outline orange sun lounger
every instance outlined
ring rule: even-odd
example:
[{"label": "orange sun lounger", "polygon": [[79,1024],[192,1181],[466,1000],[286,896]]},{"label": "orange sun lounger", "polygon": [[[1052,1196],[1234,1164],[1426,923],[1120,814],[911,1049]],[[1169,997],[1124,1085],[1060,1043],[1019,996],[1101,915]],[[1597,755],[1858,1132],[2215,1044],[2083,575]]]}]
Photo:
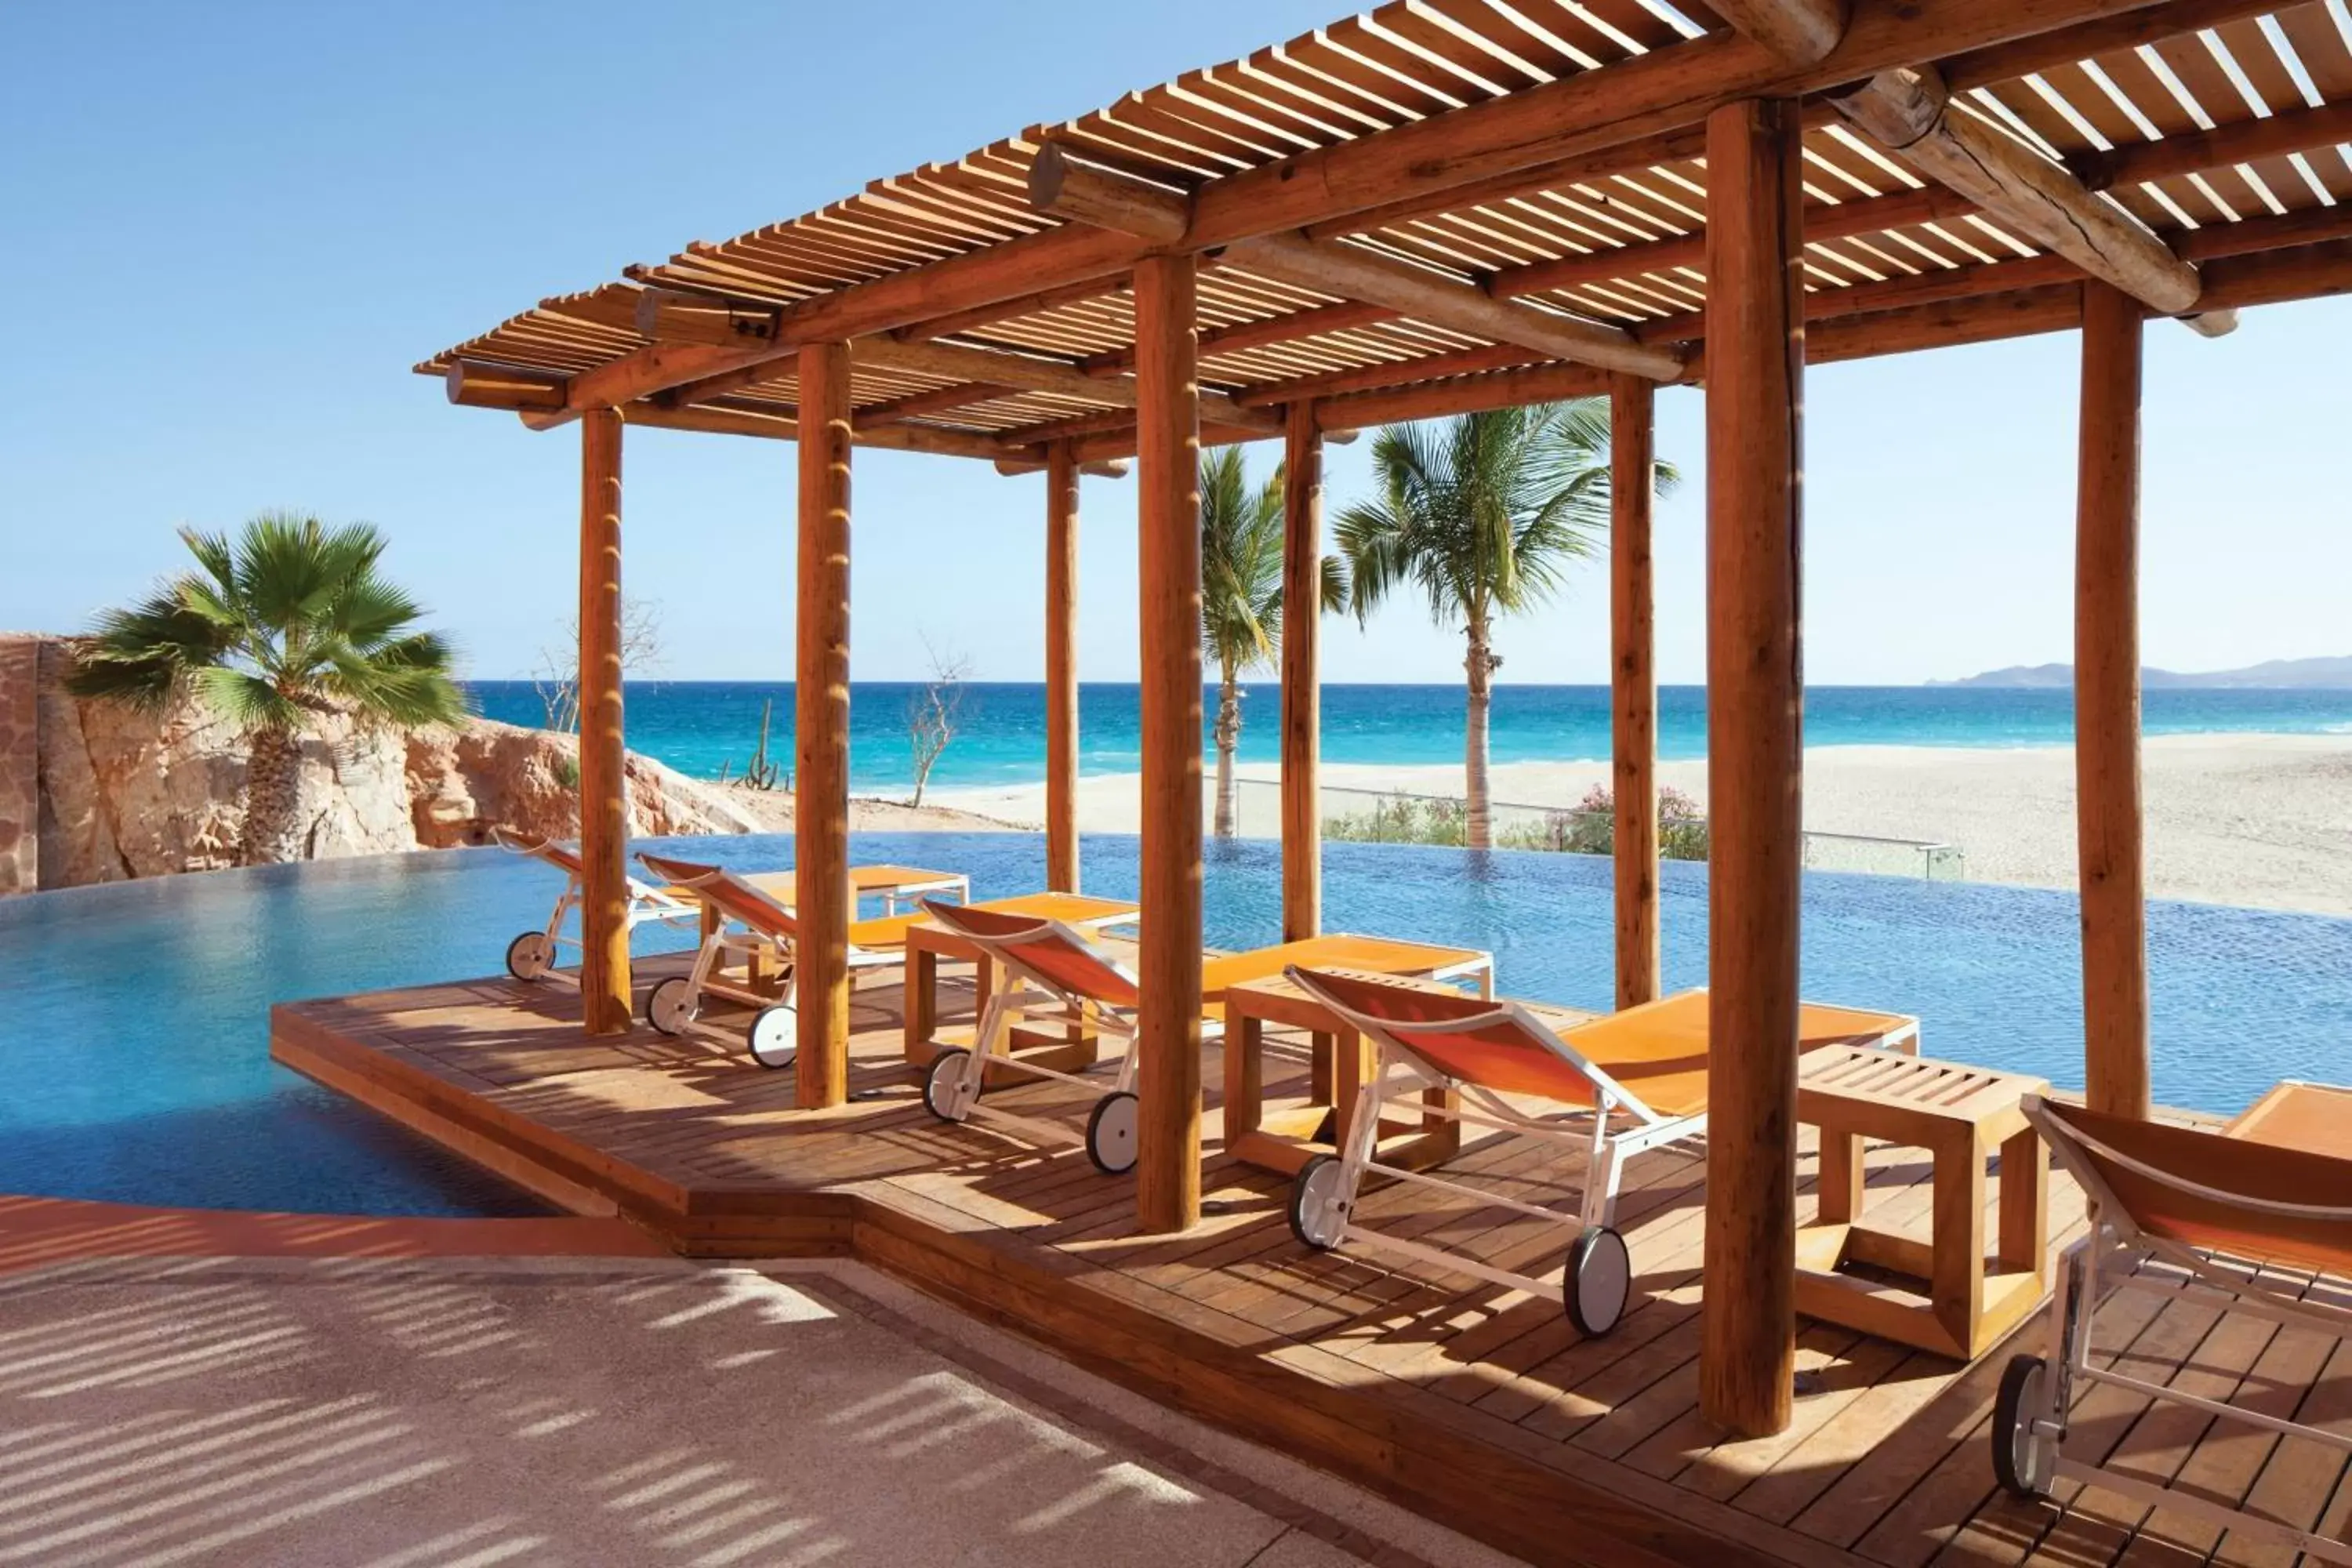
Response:
[{"label": "orange sun lounger", "polygon": [[[2014,1496],[2044,1499],[2061,1479],[2100,1487],[2145,1506],[2181,1510],[2237,1538],[2260,1539],[2325,1563],[2352,1563],[2352,1543],[2066,1454],[2071,1411],[2081,1385],[2103,1385],[2352,1454],[2352,1436],[2198,1395],[2094,1363],[2091,1328],[2098,1307],[2114,1292],[2135,1290],[2203,1301],[2225,1311],[2352,1342],[2352,1310],[2317,1298],[2326,1279],[2341,1302],[2344,1281],[2352,1281],[2352,1158],[2276,1143],[2242,1120],[2227,1132],[2147,1122],[2029,1096],[2022,1108],[2059,1163],[2080,1182],[2091,1202],[2089,1233],[2068,1250],[2051,1311],[2049,1352],[2014,1356],[1999,1390],[1990,1436],[1995,1475]],[[2352,1113],[2352,1091],[2296,1084],[2294,1097],[2339,1135]],[[2184,1289],[2176,1272],[2151,1277],[2137,1270],[2153,1258],[2189,1277]]]},{"label": "orange sun lounger", "polygon": [[[552,838],[539,838],[503,827],[492,828],[492,839],[503,848],[535,858],[564,873],[565,884],[543,929],[524,931],[513,939],[507,951],[506,965],[512,977],[530,983],[548,978],[576,984],[575,978],[555,968],[560,949],[580,950],[581,942],[569,927],[582,899],[585,868],[573,847]],[[628,878],[625,923],[629,931],[650,921],[683,926],[698,918],[698,906],[666,890]]]},{"label": "orange sun lounger", "polygon": [[[713,916],[690,973],[664,979],[647,994],[646,1019],[660,1033],[675,1036],[703,1030],[700,1016],[706,999],[713,996],[756,1009],[744,1032],[746,1049],[756,1065],[779,1069],[792,1066],[797,1047],[795,949],[800,932],[794,911],[742,877],[719,867],[646,854],[637,857],[646,868],[674,889],[687,892]],[[850,972],[903,963],[904,931],[920,916],[895,915],[850,924],[848,963]],[[762,989],[750,978],[765,960],[775,963],[780,990]],[[723,964],[730,955],[744,960],[748,977],[740,983],[725,975]]]},{"label": "orange sun lounger", "polygon": [[[1376,1046],[1380,1060],[1362,1088],[1346,1149],[1311,1160],[1296,1177],[1290,1206],[1291,1226],[1301,1241],[1320,1250],[1357,1243],[1541,1296],[1558,1289],[1571,1322],[1587,1337],[1607,1333],[1622,1316],[1633,1285],[1630,1252],[1612,1222],[1623,1166],[1631,1156],[1704,1133],[1707,1111],[1707,1001],[1702,988],[1558,1031],[1515,1000],[1491,1001],[1367,975],[1293,968],[1288,977]],[[1354,1218],[1364,1177],[1377,1175],[1432,1187],[1555,1223],[1565,1221],[1559,1211],[1377,1161],[1375,1154],[1382,1106],[1393,1096],[1419,1096],[1418,1110],[1486,1128],[1584,1144],[1587,1169],[1563,1275],[1558,1284],[1370,1228]],[[1918,1020],[1906,1016],[1806,1004],[1801,1011],[1801,1050],[1841,1044],[1917,1050]],[[1530,1112],[1505,1097],[1543,1100],[1554,1109]]]},{"label": "orange sun lounger", "polygon": [[[1090,1158],[1105,1174],[1125,1173],[1135,1163],[1138,1121],[1134,1042],[1140,982],[1133,972],[1076,929],[1051,919],[925,901],[931,917],[988,954],[998,969],[999,985],[986,1004],[971,1047],[944,1047],[931,1062],[924,1090],[925,1105],[942,1120],[960,1123],[974,1116],[989,1068],[1097,1088],[1102,1080],[1003,1055],[1013,1017],[1033,1005],[1021,990],[1034,985],[1059,1005],[1061,1019],[1122,1042],[1110,1088],[1100,1094],[1089,1115],[1084,1142]],[[1409,963],[1418,973],[1485,978],[1492,973],[1490,954],[1361,937],[1336,935],[1207,959],[1202,967],[1201,1005],[1204,1039],[1221,1036],[1223,993],[1231,986],[1280,973],[1286,954],[1305,951],[1330,952],[1370,967]]]}]

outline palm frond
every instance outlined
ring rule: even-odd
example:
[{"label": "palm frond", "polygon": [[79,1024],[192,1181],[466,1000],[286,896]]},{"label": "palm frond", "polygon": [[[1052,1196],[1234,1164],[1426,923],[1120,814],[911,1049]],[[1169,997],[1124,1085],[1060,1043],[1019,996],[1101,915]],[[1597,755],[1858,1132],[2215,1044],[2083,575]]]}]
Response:
[{"label": "palm frond", "polygon": [[300,729],[310,713],[335,709],[403,724],[452,719],[463,711],[462,697],[451,679],[452,652],[443,637],[414,629],[423,612],[414,598],[377,573],[386,541],[365,523],[331,527],[303,514],[269,511],[254,518],[234,537],[184,528],[180,534],[199,567],[142,605],[105,614],[79,646],[73,689],[154,708],[188,690],[228,721],[247,728]]},{"label": "palm frond", "polygon": [[214,666],[193,672],[189,684],[195,696],[208,710],[235,727],[247,731],[275,730],[289,732],[299,731],[308,720],[308,710],[257,675],[228,666]]},{"label": "palm frond", "polygon": [[188,607],[177,584],[135,605],[103,613],[91,631],[73,645],[73,668],[67,677],[68,689],[79,696],[110,700],[152,712],[166,707],[194,674],[218,662],[231,644],[217,623]]}]

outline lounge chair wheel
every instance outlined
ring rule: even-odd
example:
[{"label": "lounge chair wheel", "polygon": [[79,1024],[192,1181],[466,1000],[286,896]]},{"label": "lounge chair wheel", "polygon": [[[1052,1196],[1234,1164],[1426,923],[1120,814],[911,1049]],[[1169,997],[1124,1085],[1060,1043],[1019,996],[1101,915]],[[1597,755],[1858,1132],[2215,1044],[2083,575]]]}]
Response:
[{"label": "lounge chair wheel", "polygon": [[1089,1116],[1086,1138],[1086,1150],[1097,1168],[1106,1174],[1118,1175],[1130,1172],[1136,1163],[1139,1118],[1138,1096],[1129,1091],[1116,1090],[1099,1099]]},{"label": "lounge chair wheel", "polygon": [[1631,1289],[1630,1253],[1620,1233],[1606,1226],[1586,1228],[1569,1249],[1562,1289],[1566,1311],[1576,1330],[1586,1338],[1596,1338],[1610,1332],[1622,1319]]},{"label": "lounge chair wheel", "polygon": [[2014,1496],[2028,1500],[2048,1496],[2052,1483],[2057,1445],[2032,1425],[2047,1405],[2048,1364],[2042,1356],[2014,1355],[2006,1368],[1998,1392],[1990,1435],[1995,1479]]},{"label": "lounge chair wheel", "polygon": [[942,1121],[961,1123],[968,1118],[979,1096],[977,1084],[967,1084],[969,1050],[962,1047],[942,1047],[934,1058],[926,1077],[923,1097],[926,1109]]},{"label": "lounge chair wheel", "polygon": [[773,1070],[792,1068],[796,1056],[797,1009],[788,1003],[766,1005],[754,1015],[746,1030],[746,1045],[751,1058],[758,1066]]},{"label": "lounge chair wheel", "polygon": [[1288,1208],[1289,1224],[1297,1238],[1310,1248],[1328,1250],[1341,1241],[1347,1216],[1344,1188],[1344,1165],[1338,1157],[1327,1154],[1313,1157],[1300,1170],[1294,1183]]},{"label": "lounge chair wheel", "polygon": [[506,963],[510,974],[520,981],[534,982],[543,977],[553,965],[553,945],[544,931],[533,931],[517,936],[507,950]]},{"label": "lounge chair wheel", "polygon": [[676,974],[658,983],[648,994],[646,1005],[646,1019],[660,1033],[669,1036],[680,1035],[696,1021],[699,1009],[693,996],[690,977]]}]

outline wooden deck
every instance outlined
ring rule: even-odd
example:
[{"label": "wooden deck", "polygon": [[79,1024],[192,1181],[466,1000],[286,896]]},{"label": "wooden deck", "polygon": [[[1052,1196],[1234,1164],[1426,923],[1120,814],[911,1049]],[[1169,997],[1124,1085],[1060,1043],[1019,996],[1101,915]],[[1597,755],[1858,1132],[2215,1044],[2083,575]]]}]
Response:
[{"label": "wooden deck", "polygon": [[[1285,1184],[1218,1152],[1213,1061],[1205,1222],[1181,1238],[1133,1237],[1131,1184],[1098,1174],[1074,1143],[932,1120],[900,1060],[897,975],[888,971],[856,993],[851,1104],[829,1114],[794,1113],[792,1076],[645,1030],[605,1043],[580,1037],[574,992],[487,979],[278,1006],[272,1016],[275,1057],[580,1213],[625,1213],[688,1254],[742,1257],[851,1253],[1155,1398],[1312,1461],[1534,1562],[1852,1564],[2283,1562],[2172,1516],[2084,1492],[2065,1513],[1996,1497],[1983,1433],[2005,1349],[1965,1368],[1828,1325],[1804,1324],[1795,1424],[1772,1440],[1717,1443],[1696,1412],[1703,1160],[1674,1151],[1635,1160],[1621,1212],[1637,1270],[1637,1302],[1612,1336],[1581,1342],[1556,1301],[1307,1251],[1287,1231]],[[2099,1340],[2140,1374],[2311,1420],[2352,1427],[2352,1348],[2216,1315],[2196,1304],[2125,1300],[2103,1317]],[[2343,1533],[2352,1495],[2336,1456],[2099,1390],[2085,1398],[2077,1450]],[[1507,1266],[1539,1271],[1555,1259],[1559,1236],[1495,1208],[1391,1187],[1365,1200],[1385,1230],[1438,1237]],[[1473,1147],[1455,1165],[1536,1202],[1559,1196],[1559,1153],[1502,1137]],[[1925,1158],[1878,1148],[1868,1168],[1875,1214],[1927,1220]],[[1074,1124],[1085,1091],[1046,1084],[991,1092],[988,1103]],[[2082,1223],[2080,1193],[2053,1179],[2053,1232],[2071,1238]]]}]

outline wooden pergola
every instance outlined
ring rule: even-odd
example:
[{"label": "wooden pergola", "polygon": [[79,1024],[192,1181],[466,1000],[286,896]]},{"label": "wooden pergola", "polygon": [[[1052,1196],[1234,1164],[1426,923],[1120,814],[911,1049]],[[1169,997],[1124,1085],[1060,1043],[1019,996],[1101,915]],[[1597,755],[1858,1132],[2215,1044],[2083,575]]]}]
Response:
[{"label": "wooden pergola", "polygon": [[[1288,593],[1311,603],[1321,541],[1320,444],[1333,431],[1566,396],[1607,395],[1613,414],[1617,1000],[1630,1005],[1659,990],[1649,468],[1654,389],[1700,384],[1706,395],[1712,1063],[1702,1408],[1736,1434],[1779,1431],[1791,1403],[1801,699],[1799,579],[1803,366],[2066,330],[2082,332],[2076,682],[2086,1068],[2095,1106],[2148,1111],[2136,604],[2139,384],[2147,317],[2226,332],[2236,309],[2352,289],[2352,41],[2326,4],[2232,0],[1402,0],[1374,12],[891,180],[829,206],[551,300],[424,363],[456,402],[582,427],[582,837],[589,876],[583,1002],[592,1034],[629,1026],[619,623],[622,431],[631,424],[799,441],[796,841],[802,928],[797,1104],[839,1105],[846,1083],[850,473],[858,446],[940,453],[1047,475],[1048,877],[1076,886],[1075,588],[1079,475],[1138,468],[1142,688],[1140,1225],[1177,1232],[1200,1217],[1202,878],[1199,448],[1265,437],[1286,443]],[[1288,627],[1280,678],[1285,936],[1318,930],[1317,628],[1306,616]]]}]

